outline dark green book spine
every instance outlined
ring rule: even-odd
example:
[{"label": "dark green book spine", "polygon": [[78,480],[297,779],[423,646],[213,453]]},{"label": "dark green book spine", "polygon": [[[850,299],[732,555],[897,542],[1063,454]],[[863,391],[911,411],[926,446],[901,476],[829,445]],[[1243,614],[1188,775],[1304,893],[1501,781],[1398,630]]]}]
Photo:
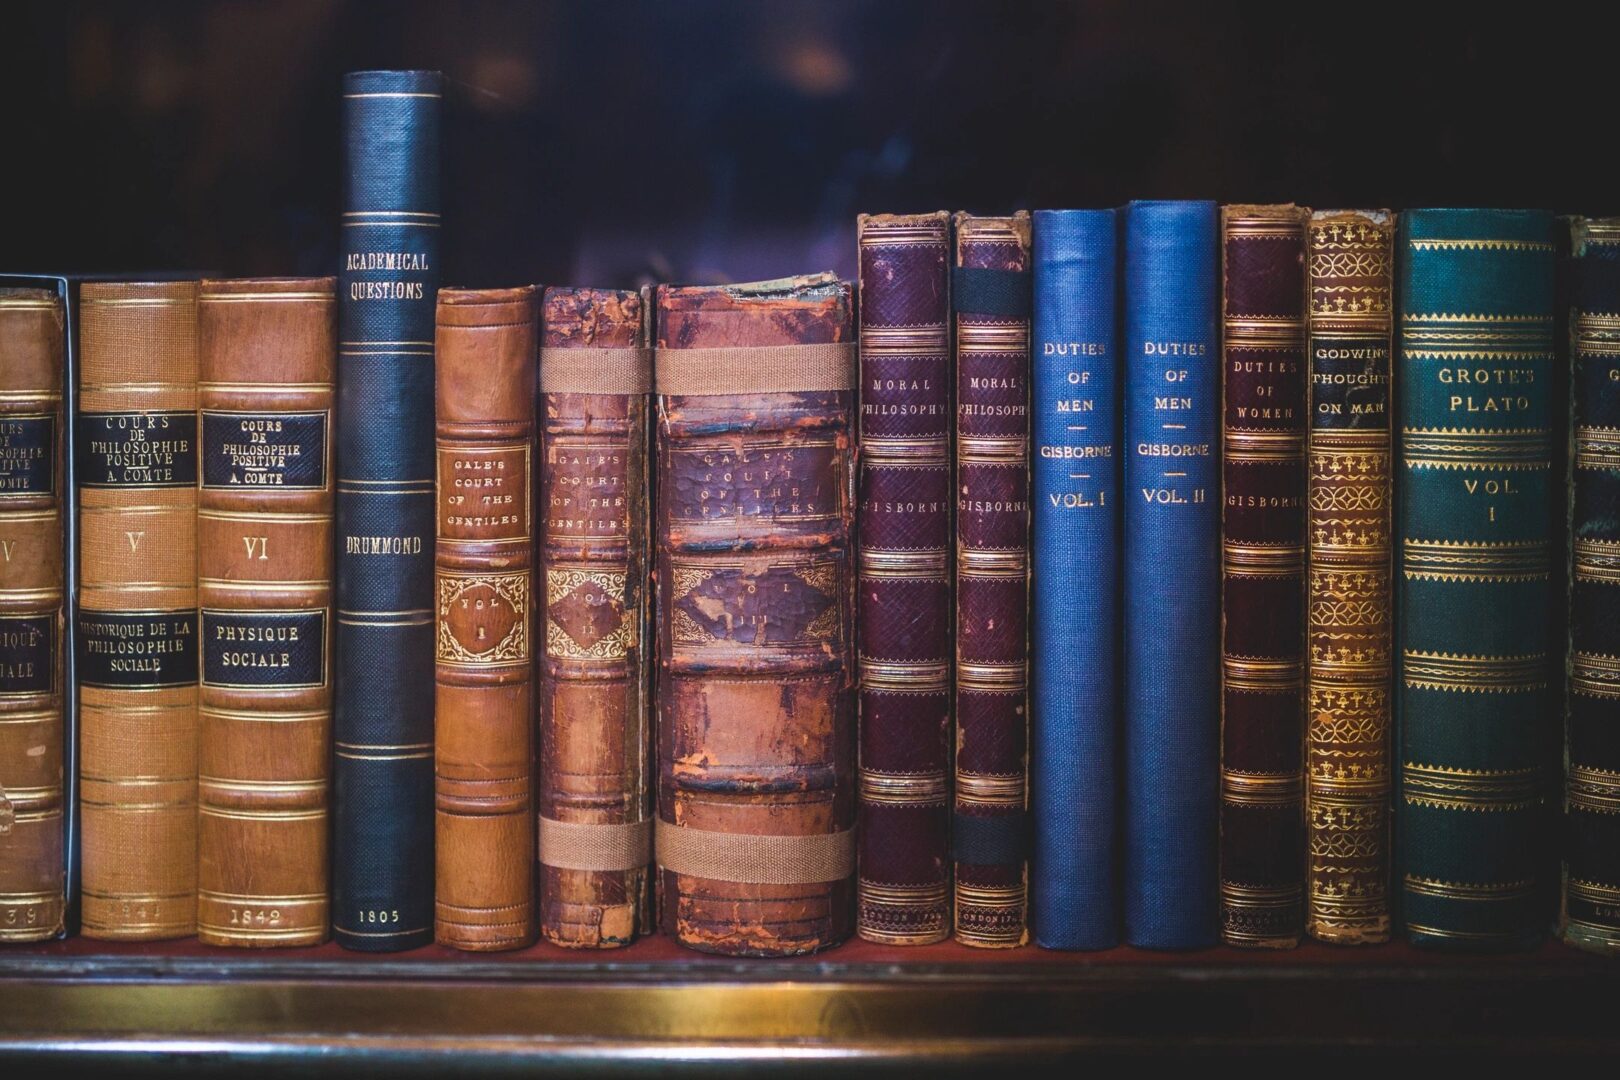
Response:
[{"label": "dark green book spine", "polygon": [[1401,216],[1400,433],[1400,797],[1397,809],[1404,922],[1413,943],[1453,948],[1507,948],[1531,944],[1543,932],[1541,852],[1545,847],[1543,748],[1547,725],[1559,723],[1550,704],[1551,503],[1557,484],[1551,474],[1551,400],[1548,389],[1553,364],[1555,257],[1553,217],[1537,211],[1419,210]]}]

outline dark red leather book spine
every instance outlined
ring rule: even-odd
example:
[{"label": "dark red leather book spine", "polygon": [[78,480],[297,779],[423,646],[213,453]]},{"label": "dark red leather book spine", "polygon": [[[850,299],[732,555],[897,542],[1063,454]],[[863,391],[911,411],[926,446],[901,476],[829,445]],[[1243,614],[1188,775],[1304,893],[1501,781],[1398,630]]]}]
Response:
[{"label": "dark red leather book spine", "polygon": [[1287,206],[1224,206],[1222,216],[1224,319],[1222,718],[1220,881],[1222,937],[1231,946],[1284,948],[1297,944],[1303,929],[1304,819],[1303,815],[1305,494],[1305,236],[1308,210]]},{"label": "dark red leather book spine", "polygon": [[1028,613],[1029,524],[1030,218],[1022,212],[1009,218],[956,214],[954,288],[957,372],[956,718],[955,809],[953,828],[955,937],[963,944],[996,949],[1027,943]]},{"label": "dark red leather book spine", "polygon": [[866,940],[892,944],[929,944],[950,936],[950,802],[952,665],[951,490],[951,369],[949,324],[950,218],[940,213],[862,216],[857,224],[860,268],[859,589],[860,755],[859,865],[857,931]]}]

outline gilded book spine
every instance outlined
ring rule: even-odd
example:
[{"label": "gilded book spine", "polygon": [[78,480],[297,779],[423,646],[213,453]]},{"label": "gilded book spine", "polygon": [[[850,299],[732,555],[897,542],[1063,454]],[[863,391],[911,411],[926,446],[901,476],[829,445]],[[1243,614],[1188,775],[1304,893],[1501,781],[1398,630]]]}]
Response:
[{"label": "gilded book spine", "polygon": [[434,416],[434,308],[439,278],[439,146],[441,77],[429,71],[367,71],[345,76],[344,120],[347,149],[339,290],[339,348],[336,423],[337,517],[334,751],[333,926],[335,940],[348,949],[382,952],[422,946],[433,937]]},{"label": "gilded book spine", "polygon": [[859,501],[861,516],[859,567],[860,703],[860,847],[857,926],[861,938],[888,944],[926,944],[946,939],[951,932],[949,856],[952,668],[951,485],[951,377],[949,310],[950,218],[944,211],[930,214],[861,216],[857,227],[860,264],[860,338]]},{"label": "gilded book spine", "polygon": [[0,289],[0,943],[47,940],[62,933],[64,918],[64,775],[63,622],[64,614],[63,479],[63,370],[65,343],[63,302],[55,292],[41,289]]},{"label": "gilded book spine", "polygon": [[809,953],[837,944],[852,932],[855,849],[853,592],[851,471],[855,362],[852,288],[829,273],[753,284],[710,287],[659,287],[655,378],[658,414],[659,814],[655,835],[663,928],[684,945],[720,954],[774,956]]},{"label": "gilded book spine", "polygon": [[1390,377],[1394,219],[1387,211],[1332,211],[1312,214],[1308,252],[1309,316],[1308,555],[1306,759],[1306,930],[1315,939],[1342,944],[1371,944],[1388,940],[1390,919],[1388,896],[1392,638]]},{"label": "gilded book spine", "polygon": [[435,778],[436,858],[435,940],[442,945],[483,952],[523,947],[534,939],[533,676],[533,537],[531,505],[537,357],[536,288],[440,290],[437,303],[437,465]]},{"label": "gilded book spine", "polygon": [[1303,928],[1303,774],[1305,510],[1305,234],[1308,211],[1291,206],[1224,206],[1222,213],[1223,287],[1222,718],[1220,873],[1222,939],[1233,946],[1283,948],[1296,946]]},{"label": "gilded book spine", "polygon": [[1544,742],[1550,717],[1550,404],[1547,388],[1553,358],[1555,249],[1551,216],[1538,211],[1418,210],[1401,215],[1401,482],[1398,489],[1401,536],[1399,614],[1401,656],[1398,707],[1402,759],[1398,819],[1406,931],[1415,944],[1456,948],[1497,948],[1528,945],[1543,935],[1541,853],[1550,838],[1544,834]]},{"label": "gilded book spine", "polygon": [[563,287],[546,290],[542,308],[540,504],[544,511],[541,548],[544,579],[540,682],[541,765],[538,785],[541,933],[554,944],[584,948],[616,948],[651,930],[649,871],[651,851],[649,520],[650,294]]},{"label": "gilded book spine", "polygon": [[1574,456],[1571,483],[1572,568],[1566,771],[1567,859],[1562,906],[1563,938],[1571,944],[1597,951],[1620,954],[1620,746],[1615,719],[1620,713],[1620,219],[1577,221],[1574,230],[1573,408]]},{"label": "gilded book spine", "polygon": [[82,932],[93,939],[150,940],[190,936],[196,929],[198,690],[196,546],[197,471],[197,283],[82,284],[77,445],[80,522],[77,678],[80,686],[80,796],[82,831]]},{"label": "gilded book spine", "polygon": [[201,624],[199,733],[198,936],[206,944],[258,947],[318,944],[326,939],[329,923],[327,856],[331,700],[330,651],[332,536],[331,430],[336,331],[335,281],[320,278],[204,281],[198,298],[199,396],[198,594]]},{"label": "gilded book spine", "polygon": [[1017,947],[1027,942],[1028,673],[1030,276],[1031,226],[1027,212],[1000,218],[957,214],[953,276],[957,363],[956,736],[953,840],[955,938],[965,945],[993,948]]}]

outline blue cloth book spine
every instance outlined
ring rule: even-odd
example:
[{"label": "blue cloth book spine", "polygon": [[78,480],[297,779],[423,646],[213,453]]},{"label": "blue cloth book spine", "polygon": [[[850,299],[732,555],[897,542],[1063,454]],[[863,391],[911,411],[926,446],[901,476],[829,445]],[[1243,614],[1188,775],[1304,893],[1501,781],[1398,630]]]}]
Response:
[{"label": "blue cloth book spine", "polygon": [[1126,943],[1145,948],[1193,948],[1212,945],[1217,936],[1217,841],[1220,545],[1218,429],[1220,410],[1217,268],[1218,214],[1213,201],[1132,202],[1124,212],[1124,505],[1122,566],[1124,733],[1123,910]]},{"label": "blue cloth book spine", "polygon": [[1032,920],[1036,943],[1051,949],[1102,949],[1118,943],[1116,891],[1118,538],[1117,211],[1105,210],[1037,211],[1034,216],[1033,467],[1032,781],[1035,843],[1032,888]]},{"label": "blue cloth book spine", "polygon": [[346,948],[392,952],[432,941],[434,886],[434,368],[435,306],[439,275],[439,144],[441,77],[437,72],[375,71],[349,74],[343,86],[348,163],[343,217],[338,374],[336,695],[334,725],[333,923],[335,939]]}]

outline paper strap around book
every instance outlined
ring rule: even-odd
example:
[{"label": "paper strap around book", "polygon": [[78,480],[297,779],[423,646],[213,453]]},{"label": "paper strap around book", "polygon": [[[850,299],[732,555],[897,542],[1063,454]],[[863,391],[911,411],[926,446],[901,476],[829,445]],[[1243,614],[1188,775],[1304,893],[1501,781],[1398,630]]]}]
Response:
[{"label": "paper strap around book", "polygon": [[540,864],[567,870],[598,872],[614,872],[639,868],[648,865],[651,849],[652,821],[617,824],[563,822],[541,816],[539,820],[538,846]]},{"label": "paper strap around book", "polygon": [[738,883],[782,885],[823,883],[847,878],[855,866],[854,830],[814,835],[761,835],[726,833],[678,826],[659,819],[656,828],[657,861],[663,869],[684,875]]},{"label": "paper strap around book", "polygon": [[641,395],[650,392],[652,381],[651,350],[631,347],[591,348],[546,347],[540,351],[540,388],[543,393]]},{"label": "paper strap around book", "polygon": [[852,390],[855,386],[856,344],[852,342],[797,345],[663,349],[656,350],[656,391],[663,395],[704,396],[789,392],[794,393]]}]

